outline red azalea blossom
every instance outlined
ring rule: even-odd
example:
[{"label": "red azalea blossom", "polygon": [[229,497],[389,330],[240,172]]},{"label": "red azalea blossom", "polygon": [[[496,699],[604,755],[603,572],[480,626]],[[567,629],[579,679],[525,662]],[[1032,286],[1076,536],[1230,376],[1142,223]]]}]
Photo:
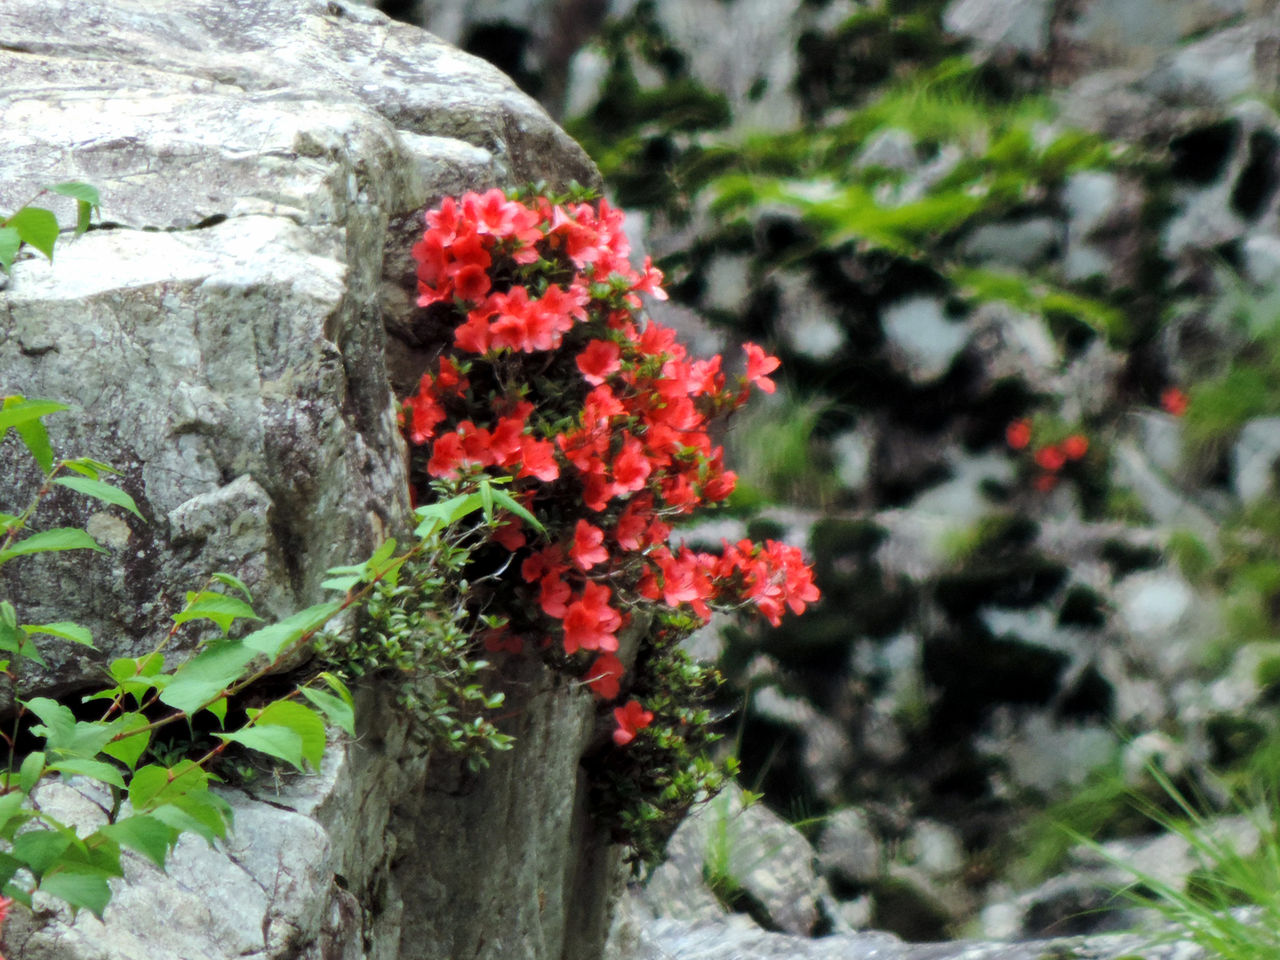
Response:
[{"label": "red azalea blossom", "polygon": [[1031,439],[1031,422],[1026,419],[1020,419],[1012,422],[1007,426],[1005,433],[1006,442],[1012,450],[1021,450],[1027,447]]},{"label": "red azalea blossom", "polygon": [[1067,458],[1063,449],[1055,444],[1039,448],[1035,453],[1034,460],[1037,465],[1046,471],[1053,472],[1060,470],[1065,463]]},{"label": "red azalea blossom", "polygon": [[638,701],[632,699],[623,707],[615,708],[613,712],[617,726],[613,733],[613,739],[616,745],[622,746],[632,741],[639,730],[646,728],[651,724],[654,718],[654,714],[644,709]]},{"label": "red azalea blossom", "polygon": [[1067,460],[1079,460],[1085,456],[1089,448],[1089,441],[1083,434],[1072,434],[1062,441],[1060,447]]},{"label": "red azalea blossom", "polygon": [[1180,417],[1184,415],[1187,409],[1189,401],[1187,394],[1176,386],[1170,386],[1162,391],[1160,399],[1161,406],[1166,412],[1175,417]]},{"label": "red azalea blossom", "polygon": [[[820,596],[799,549],[775,542],[726,544],[718,555],[668,546],[672,521],[730,496],[736,479],[712,440],[713,421],[743,403],[747,384],[772,393],[779,361],[754,343],[745,344],[746,366],[740,389],[727,389],[720,357],[692,359],[671,330],[640,315],[640,294],[662,299],[661,274],[647,259],[639,271],[631,265],[620,213],[604,202],[555,205],[541,198],[523,204],[494,190],[446,200],[426,217],[427,228],[415,248],[420,304],[434,307],[427,332],[452,310],[451,341],[402,407],[401,424],[411,448],[411,474],[462,482],[481,473],[490,476],[546,527],[544,531],[499,509],[490,536],[509,552],[518,577],[496,578],[484,601],[515,626],[482,635],[486,649],[518,652],[527,636],[562,645],[576,675],[604,701],[618,697],[624,676],[617,635],[634,611],[675,608],[705,621],[714,609],[753,608],[775,626],[788,610],[799,613]],[[624,745],[653,720],[635,700],[619,709],[615,741]],[[415,485],[412,500],[429,503],[436,492]]]}]

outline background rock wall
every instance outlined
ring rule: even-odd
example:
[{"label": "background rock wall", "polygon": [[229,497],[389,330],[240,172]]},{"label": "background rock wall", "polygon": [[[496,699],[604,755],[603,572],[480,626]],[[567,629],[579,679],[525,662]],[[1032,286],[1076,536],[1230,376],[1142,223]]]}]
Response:
[{"label": "background rock wall", "polygon": [[[154,3],[15,0],[0,7],[0,210],[13,211],[48,183],[77,179],[96,185],[103,199],[101,225],[79,239],[60,239],[54,260],[21,258],[0,298],[0,391],[59,399],[72,407],[49,422],[55,448],[62,455],[89,455],[116,465],[147,521],[87,511],[81,500],[52,498],[41,522],[89,526],[109,555],[33,561],[4,586],[27,621],[74,619],[92,628],[101,652],[90,657],[57,650],[39,686],[63,694],[94,685],[105,660],[153,650],[184,594],[217,569],[243,577],[263,615],[282,615],[319,600],[324,569],[363,559],[386,537],[407,531],[406,480],[390,377],[415,379],[413,345],[402,341],[414,291],[410,253],[423,210],[444,195],[544,179],[554,186],[597,179],[591,160],[536,105],[489,65],[364,6],[316,0]],[[483,775],[467,775],[414,752],[398,712],[366,690],[358,742],[330,745],[323,775],[229,793],[237,826],[224,850],[185,839],[166,878],[138,860],[102,923],[45,912],[11,917],[4,950],[12,958],[417,958],[488,957],[587,958],[601,949],[614,861],[587,822],[577,764],[594,731],[591,698],[540,675],[511,678],[509,729],[520,744]],[[45,802],[74,822],[101,816],[107,800],[51,784]],[[4,444],[4,507],[25,503],[35,487],[16,444]]]}]

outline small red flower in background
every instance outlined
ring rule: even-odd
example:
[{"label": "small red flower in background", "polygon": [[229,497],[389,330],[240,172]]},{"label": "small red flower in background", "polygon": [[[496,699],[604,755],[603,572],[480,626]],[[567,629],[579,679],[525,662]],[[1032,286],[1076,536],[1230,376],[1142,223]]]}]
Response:
[{"label": "small red flower in background", "polygon": [[616,745],[622,746],[632,741],[638,731],[647,727],[652,723],[654,716],[652,712],[644,710],[640,703],[635,700],[631,700],[623,707],[615,708],[613,712],[618,727],[613,731],[613,739]]},{"label": "small red flower in background", "polygon": [[1011,449],[1021,450],[1027,447],[1031,439],[1031,425],[1028,419],[1020,419],[1012,422],[1007,426],[1005,433],[1006,442]]},{"label": "small red flower in background", "polygon": [[766,354],[762,348],[753,343],[745,343],[744,348],[747,355],[746,372],[746,380],[767,393],[774,393],[777,385],[766,375],[779,368],[780,362],[778,358]]},{"label": "small red flower in background", "polygon": [[1054,472],[1060,470],[1066,461],[1067,457],[1063,449],[1055,444],[1040,448],[1036,451],[1034,457],[1035,463],[1044,470]]},{"label": "small red flower in background", "polygon": [[1046,473],[1038,475],[1032,483],[1037,491],[1043,493],[1048,493],[1055,487],[1058,481],[1058,476],[1053,473]]},{"label": "small red flower in background", "polygon": [[1171,386],[1162,391],[1160,399],[1160,405],[1166,412],[1175,417],[1180,417],[1185,414],[1188,404],[1188,397],[1186,393],[1176,386]]},{"label": "small red flower in background", "polygon": [[1089,441],[1084,435],[1076,433],[1069,436],[1061,442],[1060,449],[1067,460],[1079,460],[1085,456],[1089,448]]},{"label": "small red flower in background", "polygon": [[626,670],[617,656],[610,652],[604,652],[595,660],[586,675],[586,682],[595,694],[605,700],[611,700],[617,697],[620,689],[619,680]]}]

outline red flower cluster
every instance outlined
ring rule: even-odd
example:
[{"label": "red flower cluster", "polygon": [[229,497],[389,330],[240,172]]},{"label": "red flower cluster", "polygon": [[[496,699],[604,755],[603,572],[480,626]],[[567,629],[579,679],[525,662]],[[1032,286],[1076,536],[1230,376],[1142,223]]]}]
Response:
[{"label": "red flower cluster", "polygon": [[[559,645],[566,657],[592,653],[584,681],[601,699],[615,699],[623,687],[618,634],[637,612],[666,608],[705,622],[712,608],[752,605],[775,626],[787,608],[799,614],[819,593],[798,549],[782,544],[725,543],[719,555],[667,546],[671,521],[730,496],[736,480],[709,434],[710,422],[745,403],[751,385],[772,393],[778,360],[753,343],[745,345],[745,372],[731,389],[720,358],[691,359],[671,329],[640,318],[641,293],[663,299],[660,274],[647,259],[639,270],[632,267],[620,213],[605,204],[555,205],[541,197],[526,205],[495,190],[448,200],[426,215],[428,228],[413,252],[418,262],[419,304],[454,317],[452,345],[404,403],[403,427],[413,448],[416,477],[460,478],[481,470],[511,478],[513,493],[547,528],[540,542],[512,516],[494,540],[518,554],[519,580],[504,585],[500,605],[510,628],[485,636],[488,649],[520,651],[526,638]],[[634,700],[618,710],[617,743],[628,743],[653,717]]]},{"label": "red flower cluster", "polygon": [[[1057,484],[1060,472],[1068,463],[1083,459],[1089,450],[1089,439],[1081,433],[1073,433],[1056,443],[1042,445],[1034,449],[1032,457],[1034,463],[1042,472],[1037,475],[1033,482],[1036,489],[1042,492],[1048,492]],[[1011,422],[1006,428],[1005,435],[1007,443],[1012,450],[1020,451],[1030,447],[1032,440],[1032,425],[1030,420],[1023,418]]]},{"label": "red flower cluster", "polygon": [[1166,412],[1175,417],[1182,417],[1186,412],[1189,403],[1189,399],[1186,393],[1176,386],[1171,386],[1164,389],[1161,394],[1160,401],[1161,406]]}]

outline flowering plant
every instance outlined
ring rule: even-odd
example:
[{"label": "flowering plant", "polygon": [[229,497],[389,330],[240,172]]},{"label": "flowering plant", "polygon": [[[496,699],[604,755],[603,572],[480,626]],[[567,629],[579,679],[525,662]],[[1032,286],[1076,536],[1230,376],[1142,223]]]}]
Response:
[{"label": "flowering plant", "polygon": [[[404,403],[402,425],[410,445],[412,494],[420,500],[465,487],[480,477],[503,480],[520,511],[501,512],[487,562],[512,574],[488,580],[473,608],[488,617],[484,646],[513,655],[535,650],[549,663],[578,677],[603,702],[626,701],[611,709],[614,743],[632,750],[668,743],[664,732],[691,719],[654,678],[690,675],[653,659],[658,646],[669,662],[682,638],[707,622],[713,609],[756,611],[776,626],[787,609],[799,614],[819,593],[798,548],[774,541],[723,543],[719,553],[697,551],[670,541],[673,526],[702,506],[724,503],[736,482],[711,434],[712,423],[745,403],[752,386],[771,393],[778,360],[753,343],[745,344],[744,373],[730,378],[719,357],[693,359],[669,329],[643,315],[642,295],[662,300],[661,274],[648,259],[633,267],[621,212],[584,194],[513,199],[497,189],[448,199],[426,214],[426,232],[415,247],[422,339],[435,342],[438,354]],[[628,675],[627,660],[646,676]]]}]

